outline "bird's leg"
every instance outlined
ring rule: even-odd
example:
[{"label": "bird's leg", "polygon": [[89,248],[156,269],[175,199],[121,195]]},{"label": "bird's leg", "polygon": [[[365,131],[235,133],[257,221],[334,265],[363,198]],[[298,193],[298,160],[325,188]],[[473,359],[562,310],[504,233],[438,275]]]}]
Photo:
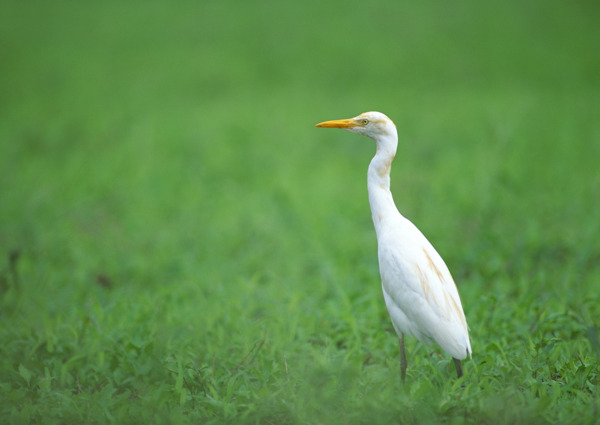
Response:
[{"label": "bird's leg", "polygon": [[463,376],[463,373],[461,360],[454,358],[453,357],[455,367],[457,372],[457,377],[460,378]]},{"label": "bird's leg", "polygon": [[407,360],[405,350],[404,337],[402,334],[399,338],[400,345],[401,363],[401,377],[403,383],[405,380],[407,365]]}]

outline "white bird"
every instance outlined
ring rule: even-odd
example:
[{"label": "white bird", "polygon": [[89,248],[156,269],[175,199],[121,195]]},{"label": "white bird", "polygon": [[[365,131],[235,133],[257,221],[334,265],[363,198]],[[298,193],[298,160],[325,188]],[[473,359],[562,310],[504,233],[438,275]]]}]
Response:
[{"label": "white bird", "polygon": [[401,215],[394,202],[390,189],[390,167],[397,150],[398,138],[395,124],[384,114],[377,112],[367,112],[350,119],[327,121],[317,124],[316,127],[340,128],[372,138],[376,143],[377,150],[368,168],[368,196],[378,243],[378,258],[384,298],[394,328],[399,338],[401,355],[401,378],[405,380],[407,364],[404,342],[404,335],[416,337],[419,341],[428,344],[434,341],[444,350],[453,357],[458,377],[462,376],[462,360],[472,353],[466,320],[456,285],[445,263],[431,244],[412,222]]}]

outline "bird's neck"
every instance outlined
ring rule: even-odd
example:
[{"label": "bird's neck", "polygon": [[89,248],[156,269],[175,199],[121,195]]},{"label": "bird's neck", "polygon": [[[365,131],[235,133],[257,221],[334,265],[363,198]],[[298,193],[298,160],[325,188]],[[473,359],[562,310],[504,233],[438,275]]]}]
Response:
[{"label": "bird's neck", "polygon": [[400,215],[395,205],[390,189],[390,176],[391,164],[394,158],[396,151],[397,141],[393,139],[389,141],[384,140],[382,144],[381,140],[377,140],[377,152],[370,164],[368,170],[368,187],[369,199],[374,225],[379,237],[380,229],[390,220],[396,220]]}]

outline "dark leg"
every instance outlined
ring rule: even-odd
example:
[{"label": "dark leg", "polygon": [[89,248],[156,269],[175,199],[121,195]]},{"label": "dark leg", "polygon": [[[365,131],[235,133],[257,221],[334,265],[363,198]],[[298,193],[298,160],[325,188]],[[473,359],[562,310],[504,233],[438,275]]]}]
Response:
[{"label": "dark leg", "polygon": [[402,334],[399,339],[400,344],[401,364],[401,378],[404,383],[405,380],[407,365],[407,360],[405,350],[404,337]]},{"label": "dark leg", "polygon": [[457,377],[460,378],[463,376],[463,373],[461,360],[454,358],[453,358],[457,373]]}]

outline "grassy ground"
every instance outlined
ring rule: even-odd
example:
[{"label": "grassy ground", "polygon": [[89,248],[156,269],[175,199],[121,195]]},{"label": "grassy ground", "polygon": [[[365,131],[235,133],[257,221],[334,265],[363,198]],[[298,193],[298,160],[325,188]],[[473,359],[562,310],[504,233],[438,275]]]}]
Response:
[{"label": "grassy ground", "polygon": [[[0,422],[5,423],[257,423],[290,424],[465,423],[590,424],[599,422],[600,212],[600,72],[598,6],[593,2],[510,1],[495,5],[478,2],[262,2],[146,2],[138,6],[120,2],[0,2]],[[438,349],[410,340],[408,380],[401,385],[398,348],[381,295],[375,242],[366,195],[366,168],[375,148],[368,139],[347,133],[312,128],[317,121],[353,116],[366,110],[382,110],[397,122],[401,140],[391,179],[397,206],[424,231],[450,266],[459,287],[471,331],[473,359],[465,362],[465,378],[457,382],[449,357]]]}]

